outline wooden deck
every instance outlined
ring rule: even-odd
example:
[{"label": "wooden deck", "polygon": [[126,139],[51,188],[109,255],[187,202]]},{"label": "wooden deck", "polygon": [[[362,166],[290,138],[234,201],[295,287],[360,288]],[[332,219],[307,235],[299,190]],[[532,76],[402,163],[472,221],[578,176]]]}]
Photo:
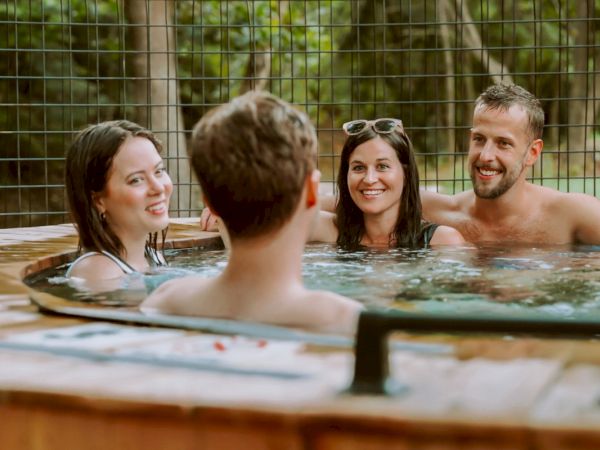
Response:
[{"label": "wooden deck", "polygon": [[[76,236],[70,225],[0,231],[0,450],[98,449],[378,449],[600,449],[600,343],[594,340],[511,339],[486,336],[463,338],[441,335],[415,337],[399,334],[398,339],[432,346],[395,351],[391,362],[394,378],[408,386],[407,392],[394,398],[343,394],[352,376],[352,352],[292,342],[205,334],[173,329],[140,327],[41,314],[29,302],[27,290],[20,280],[23,269],[34,261],[76,249]],[[197,232],[195,220],[182,220],[172,225],[170,238],[198,238],[210,235]]]}]

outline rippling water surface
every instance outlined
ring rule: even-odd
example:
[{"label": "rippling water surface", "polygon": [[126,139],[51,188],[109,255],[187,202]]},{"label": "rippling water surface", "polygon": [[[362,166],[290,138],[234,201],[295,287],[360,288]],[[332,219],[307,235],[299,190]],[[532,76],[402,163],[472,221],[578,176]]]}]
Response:
[{"label": "rippling water surface", "polygon": [[[454,312],[464,314],[492,313],[526,315],[542,313],[564,317],[600,317],[600,247],[571,247],[517,248],[495,247],[459,248],[436,250],[369,250],[354,252],[343,252],[330,245],[308,245],[304,256],[303,270],[305,283],[309,288],[331,290],[361,301],[367,305],[421,312]],[[83,285],[66,281],[63,276],[64,270],[47,273],[34,282],[34,287],[79,301],[94,302],[110,306],[136,306],[146,293],[168,279],[194,273],[209,277],[217,275],[225,268],[227,256],[224,251],[206,251],[180,250],[167,254],[171,267],[148,274],[130,277],[110,292],[94,292]]]}]

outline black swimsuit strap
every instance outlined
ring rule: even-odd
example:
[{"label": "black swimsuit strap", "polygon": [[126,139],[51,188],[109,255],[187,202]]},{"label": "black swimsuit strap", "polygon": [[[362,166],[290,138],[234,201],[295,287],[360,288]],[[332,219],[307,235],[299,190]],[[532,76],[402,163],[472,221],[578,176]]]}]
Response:
[{"label": "black swimsuit strap", "polygon": [[439,226],[438,224],[426,222],[423,222],[421,232],[421,241],[424,248],[429,247],[430,242],[436,230]]}]

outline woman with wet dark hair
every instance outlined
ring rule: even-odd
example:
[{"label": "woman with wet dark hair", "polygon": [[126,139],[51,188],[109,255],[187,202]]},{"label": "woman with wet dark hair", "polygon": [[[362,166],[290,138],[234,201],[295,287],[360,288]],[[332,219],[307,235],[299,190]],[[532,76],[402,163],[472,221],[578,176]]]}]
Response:
[{"label": "woman with wet dark hair", "polygon": [[65,179],[70,211],[80,238],[79,247],[84,252],[70,267],[66,275],[96,281],[117,278],[125,274],[146,270],[149,266],[166,264],[162,255],[156,248],[157,234],[165,231],[169,223],[168,206],[173,187],[160,155],[161,144],[151,132],[136,124],[125,120],[105,122],[90,126],[78,134],[68,151],[66,157]]},{"label": "woman with wet dark hair", "polygon": [[356,120],[343,124],[343,128],[348,137],[343,147],[337,181],[339,197],[334,214],[322,212],[312,237],[316,241],[335,242],[345,249],[354,249],[360,246],[421,248],[433,245],[456,245],[464,243],[462,235],[454,228],[428,223],[422,220],[418,170],[410,140],[404,131],[401,120],[384,118],[370,121]]}]

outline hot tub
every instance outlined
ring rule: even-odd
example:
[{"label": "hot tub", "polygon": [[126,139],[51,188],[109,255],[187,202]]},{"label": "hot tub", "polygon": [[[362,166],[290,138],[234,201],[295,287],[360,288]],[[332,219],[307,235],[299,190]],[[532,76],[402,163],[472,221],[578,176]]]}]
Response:
[{"label": "hot tub", "polygon": [[[193,326],[141,326],[132,320],[81,314],[57,315],[40,314],[27,298],[52,306],[73,306],[43,293],[30,292],[20,281],[23,276],[65,261],[76,245],[73,229],[66,226],[39,229],[1,230],[3,244],[1,273],[4,290],[0,308],[0,449],[107,448],[216,448],[357,449],[398,448],[449,449],[504,448],[508,449],[557,448],[595,449],[600,447],[600,345],[594,338],[564,339],[483,334],[467,335],[429,331],[421,334],[395,333],[391,341],[393,350],[389,360],[391,377],[407,389],[395,396],[348,394],[354,371],[353,343],[340,339],[324,340],[276,327],[259,328],[259,332],[218,328],[200,332]],[[196,232],[193,224],[175,224],[170,238],[202,239],[211,236]],[[98,309],[86,304],[87,312]]]}]

